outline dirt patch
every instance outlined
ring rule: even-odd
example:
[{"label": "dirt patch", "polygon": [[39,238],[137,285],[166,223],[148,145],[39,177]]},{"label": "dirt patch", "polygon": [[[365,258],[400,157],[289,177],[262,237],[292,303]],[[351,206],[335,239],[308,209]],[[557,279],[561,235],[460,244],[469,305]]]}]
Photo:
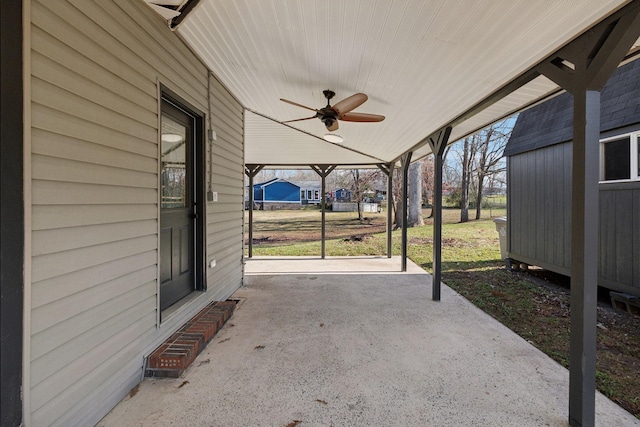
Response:
[{"label": "dirt patch", "polygon": [[[254,245],[265,246],[277,246],[281,245],[308,242],[316,242],[321,240],[321,222],[320,211],[305,211],[285,212],[281,211],[265,212],[261,211],[254,221],[253,240]],[[327,212],[326,216],[325,233],[327,240],[340,239],[347,241],[353,236],[363,236],[386,232],[386,216],[382,214],[372,214],[365,217],[361,220],[357,219],[357,214]],[[248,223],[245,223],[245,245],[248,245]]]}]

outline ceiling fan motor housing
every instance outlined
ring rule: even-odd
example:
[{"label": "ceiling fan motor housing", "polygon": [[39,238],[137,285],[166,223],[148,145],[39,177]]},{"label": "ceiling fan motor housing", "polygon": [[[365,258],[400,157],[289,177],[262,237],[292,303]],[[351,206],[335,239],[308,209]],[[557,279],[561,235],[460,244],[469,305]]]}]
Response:
[{"label": "ceiling fan motor housing", "polygon": [[328,106],[319,110],[318,111],[317,115],[327,128],[330,128],[338,119],[338,114],[334,109]]}]

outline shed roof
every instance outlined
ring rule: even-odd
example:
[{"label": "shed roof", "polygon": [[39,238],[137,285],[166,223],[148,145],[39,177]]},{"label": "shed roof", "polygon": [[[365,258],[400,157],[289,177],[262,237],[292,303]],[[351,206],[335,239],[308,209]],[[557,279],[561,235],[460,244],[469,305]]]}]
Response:
[{"label": "shed roof", "polygon": [[[366,165],[396,161],[405,152],[412,150],[414,160],[431,153],[426,138],[447,126],[452,126],[451,142],[558,91],[558,86],[547,78],[530,71],[553,53],[631,2],[626,0],[539,1],[521,0],[487,0],[479,2],[440,0],[350,0],[293,0],[284,2],[273,0],[200,0],[198,6],[181,17],[176,31],[245,107],[245,162],[284,167],[317,164]],[[285,124],[281,121],[311,116],[312,112],[280,101],[282,97],[317,109],[325,106],[322,89],[334,90],[336,102],[358,92],[367,93],[369,100],[354,111],[386,115],[381,123],[341,123],[338,133],[346,139],[342,145],[325,142],[322,137],[327,131],[318,119]],[[158,4],[173,3],[166,0],[146,0]],[[631,51],[636,54],[640,45],[637,41]]]},{"label": "shed roof", "polygon": [[[505,156],[513,155],[572,140],[573,124],[573,99],[569,93],[564,93],[519,114],[511,136],[505,149]],[[600,127],[602,133],[630,125],[640,123],[640,60],[636,60],[617,69],[604,87],[601,93],[601,120]]]}]

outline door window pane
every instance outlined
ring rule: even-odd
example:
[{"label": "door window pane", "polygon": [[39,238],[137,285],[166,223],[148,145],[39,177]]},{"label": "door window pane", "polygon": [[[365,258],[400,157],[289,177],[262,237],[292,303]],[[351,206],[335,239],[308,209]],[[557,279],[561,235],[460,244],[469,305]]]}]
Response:
[{"label": "door window pane", "polygon": [[161,208],[182,208],[187,207],[186,166],[186,150],[187,130],[185,126],[177,122],[163,113],[162,119],[161,154]]},{"label": "door window pane", "polygon": [[630,162],[630,137],[620,139],[604,143],[604,180],[615,180],[630,179],[630,173],[631,169]]}]

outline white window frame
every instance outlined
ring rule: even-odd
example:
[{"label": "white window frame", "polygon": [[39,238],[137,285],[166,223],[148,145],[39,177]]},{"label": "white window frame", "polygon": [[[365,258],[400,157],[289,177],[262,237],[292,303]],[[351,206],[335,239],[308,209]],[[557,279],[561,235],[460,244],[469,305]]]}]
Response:
[{"label": "white window frame", "polygon": [[[638,154],[640,142],[640,131],[635,132],[631,132],[614,136],[600,140],[600,157],[599,159],[600,171],[599,175],[600,183],[612,183],[625,182],[640,181],[640,176],[638,168]],[[628,137],[629,139],[630,170],[629,179],[613,180],[604,180],[605,172],[605,161],[604,154],[605,144],[608,142],[617,140]]]}]

